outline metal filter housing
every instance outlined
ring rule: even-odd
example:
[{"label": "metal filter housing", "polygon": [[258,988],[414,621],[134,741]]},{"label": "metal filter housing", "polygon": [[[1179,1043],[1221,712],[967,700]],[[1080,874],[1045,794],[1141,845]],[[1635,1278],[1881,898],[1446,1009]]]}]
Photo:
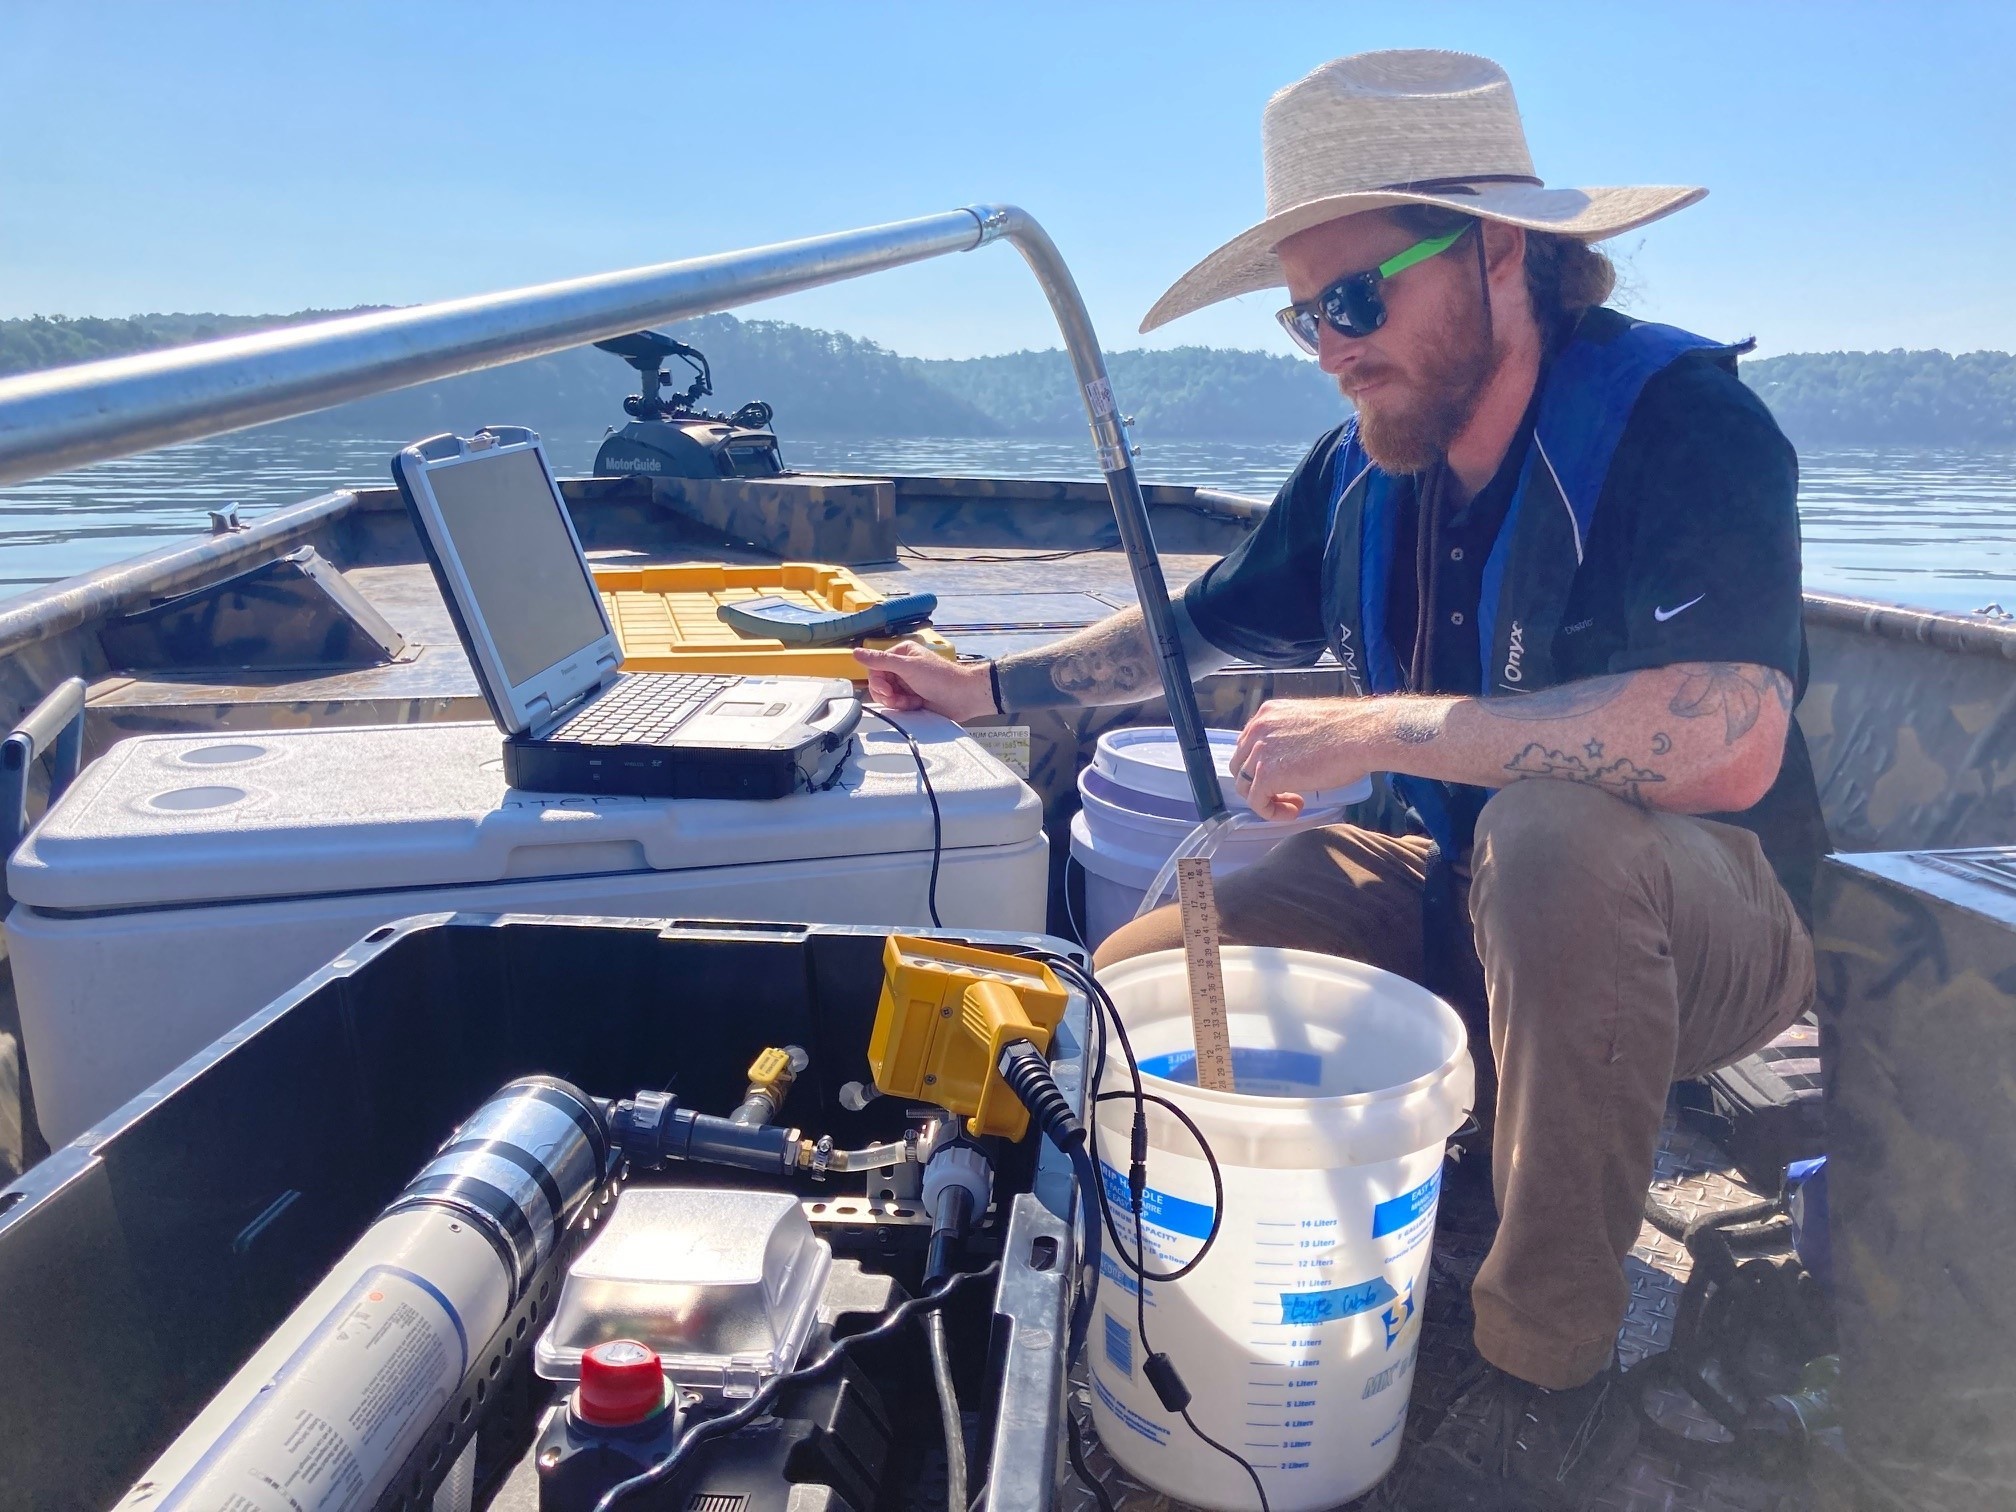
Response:
[{"label": "metal filter housing", "polygon": [[388,1214],[425,1207],[446,1208],[469,1220],[497,1248],[512,1276],[514,1302],[542,1261],[552,1253],[567,1222],[610,1175],[612,1153],[605,1116],[591,1097],[570,1084],[551,1077],[529,1077],[510,1083],[465,1122],[387,1210]]}]

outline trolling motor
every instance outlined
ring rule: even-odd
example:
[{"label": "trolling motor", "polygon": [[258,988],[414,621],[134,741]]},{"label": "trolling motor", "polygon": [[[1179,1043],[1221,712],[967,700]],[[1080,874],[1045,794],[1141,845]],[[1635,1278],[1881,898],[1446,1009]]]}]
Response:
[{"label": "trolling motor", "polygon": [[[623,406],[632,423],[608,432],[593,466],[597,475],[638,474],[695,478],[776,476],[784,472],[772,426],[773,410],[766,402],[750,401],[729,415],[697,408],[698,400],[713,394],[712,370],[703,352],[662,332],[645,330],[594,343],[597,347],[620,357],[640,374],[640,392],[626,398]],[[681,392],[664,368],[672,357],[687,363],[692,379]]]}]

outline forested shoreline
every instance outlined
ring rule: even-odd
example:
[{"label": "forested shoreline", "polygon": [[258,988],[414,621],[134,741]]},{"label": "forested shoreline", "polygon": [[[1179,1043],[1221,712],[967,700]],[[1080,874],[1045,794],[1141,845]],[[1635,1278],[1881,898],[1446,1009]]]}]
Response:
[{"label": "forested shoreline", "polygon": [[[757,397],[775,405],[780,434],[843,437],[1045,437],[1079,435],[1085,422],[1063,352],[1045,349],[954,361],[903,357],[867,340],[789,323],[715,315],[671,328],[709,354],[723,410]],[[1806,445],[1965,447],[2016,444],[2016,358],[2002,352],[1895,351],[1788,354],[1744,362],[1741,371],[1796,441]],[[1344,410],[1334,388],[1309,361],[1254,351],[1185,347],[1108,353],[1114,386],[1141,439],[1306,440],[1334,423]],[[582,349],[368,399],[287,424],[325,434],[399,435],[508,419],[555,431],[615,423],[633,374],[614,357]],[[285,316],[154,314],[117,318],[40,316],[0,321],[0,376],[145,351],[362,311],[305,311]]]}]

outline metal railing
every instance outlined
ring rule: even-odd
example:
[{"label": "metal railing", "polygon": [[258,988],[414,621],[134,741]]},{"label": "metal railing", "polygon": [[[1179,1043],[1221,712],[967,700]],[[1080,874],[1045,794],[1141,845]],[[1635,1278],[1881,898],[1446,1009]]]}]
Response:
[{"label": "metal railing", "polygon": [[1156,650],[1163,688],[1201,815],[1225,811],[1177,634],[1169,619],[1167,590],[1099,344],[1074,279],[1042,226],[1014,206],[975,206],[922,218],[764,247],[375,314],[356,316],[0,380],[0,484],[313,412],[368,395],[555,352],[660,323],[718,311],[1005,240],[1021,253],[1049,299],[1076,376],[1138,594]]},{"label": "metal railing", "polygon": [[29,829],[28,801],[33,769],[38,760],[48,759],[47,804],[52,806],[82,769],[86,683],[75,676],[64,681],[16,724],[0,743],[0,912],[11,908],[12,899],[5,885],[4,866]]}]

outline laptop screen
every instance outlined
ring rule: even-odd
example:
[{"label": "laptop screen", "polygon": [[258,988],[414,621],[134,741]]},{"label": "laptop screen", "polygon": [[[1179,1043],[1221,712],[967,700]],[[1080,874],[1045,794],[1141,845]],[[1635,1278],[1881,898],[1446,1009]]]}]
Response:
[{"label": "laptop screen", "polygon": [[473,457],[465,462],[430,469],[428,481],[475,600],[477,613],[494,644],[510,684],[515,688],[609,633],[594,589],[561,514],[562,508],[535,450],[529,448]]}]

